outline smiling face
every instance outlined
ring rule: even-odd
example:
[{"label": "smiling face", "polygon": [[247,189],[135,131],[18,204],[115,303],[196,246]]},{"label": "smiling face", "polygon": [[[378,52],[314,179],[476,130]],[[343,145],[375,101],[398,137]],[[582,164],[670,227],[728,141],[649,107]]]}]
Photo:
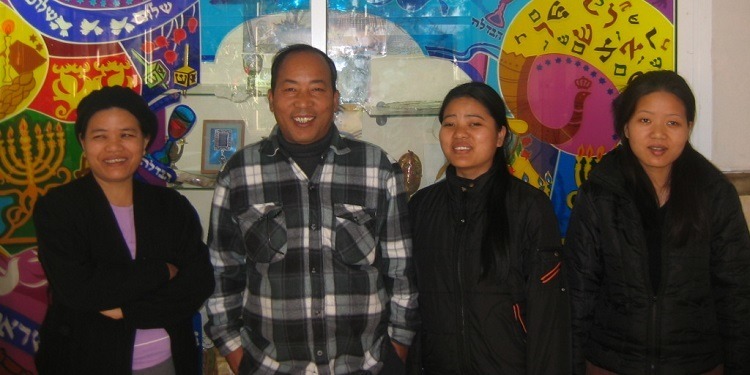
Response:
[{"label": "smiling face", "polygon": [[673,163],[681,154],[688,142],[692,125],[687,119],[685,106],[679,98],[673,94],[663,91],[657,91],[644,96],[639,99],[634,112],[624,129],[624,133],[629,142],[631,148],[647,174],[654,183],[663,183],[668,178]]},{"label": "smiling face", "polygon": [[268,97],[270,107],[280,128],[281,133],[288,142],[299,144],[311,144],[325,137],[333,122],[334,113],[339,103],[339,93],[332,85],[331,73],[327,64],[322,57],[310,52],[297,52],[288,56],[279,68],[275,89],[269,90]]},{"label": "smiling face", "polygon": [[445,107],[439,135],[442,151],[448,160],[455,168],[458,176],[470,179],[475,179],[489,170],[492,166],[497,148],[502,146],[506,135],[506,127],[499,127],[486,108],[477,100],[466,97],[461,97],[453,100]]},{"label": "smiling face", "polygon": [[89,120],[85,134],[80,140],[82,146],[94,177],[103,188],[122,183],[130,184],[144,154],[148,143],[148,138],[144,137],[137,119],[129,111],[114,107],[96,112]]}]

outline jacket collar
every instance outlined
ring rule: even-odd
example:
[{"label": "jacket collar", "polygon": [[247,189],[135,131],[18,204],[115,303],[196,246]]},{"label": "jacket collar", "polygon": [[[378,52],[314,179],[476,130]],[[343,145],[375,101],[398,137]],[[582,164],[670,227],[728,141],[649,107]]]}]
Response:
[{"label": "jacket collar", "polygon": [[[89,197],[93,199],[100,204],[104,204],[108,207],[109,203],[103,190],[96,181],[91,172],[79,178],[80,182],[90,193]],[[133,207],[140,205],[147,203],[143,200],[147,198],[146,193],[144,191],[146,184],[134,178],[132,183],[133,185]]]},{"label": "jacket collar", "polygon": [[621,165],[625,156],[621,145],[620,145],[603,156],[596,164],[591,166],[591,171],[588,177],[591,182],[597,184],[601,185],[607,189],[619,195],[628,195],[625,189],[626,184],[625,177],[622,172]]},{"label": "jacket collar", "polygon": [[[622,167],[623,159],[627,156],[621,144],[609,152],[595,165],[594,164],[588,177],[591,183],[597,184],[616,194],[628,196],[625,177],[622,172]],[[696,176],[702,176],[702,178],[695,180],[695,183],[707,186],[713,183],[718,179],[724,178],[721,172],[699,153],[690,147],[686,147],[681,158],[686,158],[688,163]]]},{"label": "jacket collar", "polygon": [[449,195],[453,201],[459,201],[463,199],[469,201],[482,200],[486,198],[491,189],[491,185],[495,178],[495,166],[485,173],[477,178],[472,180],[457,176],[456,171],[454,166],[450,165],[446,171],[446,178],[449,189]]},{"label": "jacket collar", "polygon": [[[119,228],[116,217],[106,196],[102,188],[96,181],[91,172],[78,179],[83,189],[82,196],[86,197],[85,203],[94,211],[90,214],[103,224],[101,231],[117,243],[118,251],[123,257],[123,259],[130,259],[130,252]],[[143,219],[149,216],[142,216],[142,212],[148,212],[148,200],[149,196],[147,190],[145,192],[146,184],[133,179],[133,206],[136,230],[136,246],[139,252],[147,251],[148,245],[149,226]]]}]

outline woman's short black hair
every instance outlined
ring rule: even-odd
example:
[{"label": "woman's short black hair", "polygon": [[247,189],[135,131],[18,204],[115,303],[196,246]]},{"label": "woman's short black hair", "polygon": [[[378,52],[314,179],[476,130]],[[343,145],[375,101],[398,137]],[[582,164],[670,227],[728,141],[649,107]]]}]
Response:
[{"label": "woman's short black hair", "polygon": [[148,143],[149,147],[154,140],[157,132],[157,125],[158,121],[156,116],[150,109],[147,103],[141,96],[131,89],[121,86],[109,86],[93,91],[88,95],[82,99],[77,108],[77,118],[75,124],[75,132],[79,141],[84,137],[90,120],[98,111],[114,108],[120,108],[129,112],[137,119],[143,136],[149,139]]},{"label": "woman's short black hair", "polygon": [[279,50],[274,57],[271,69],[271,91],[273,91],[276,85],[276,81],[278,74],[278,72],[285,59],[289,56],[296,53],[306,52],[316,54],[322,57],[328,66],[331,77],[331,84],[333,89],[336,90],[337,72],[335,64],[331,58],[324,52],[310,45],[304,44],[294,44],[285,47]]}]

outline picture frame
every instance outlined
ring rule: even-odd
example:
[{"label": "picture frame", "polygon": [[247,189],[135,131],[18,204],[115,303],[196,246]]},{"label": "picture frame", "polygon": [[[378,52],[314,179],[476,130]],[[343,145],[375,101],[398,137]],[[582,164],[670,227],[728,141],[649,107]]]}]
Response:
[{"label": "picture frame", "polygon": [[232,155],[244,145],[244,138],[245,122],[242,120],[203,120],[203,137],[201,159],[201,174],[215,174],[219,172]]}]

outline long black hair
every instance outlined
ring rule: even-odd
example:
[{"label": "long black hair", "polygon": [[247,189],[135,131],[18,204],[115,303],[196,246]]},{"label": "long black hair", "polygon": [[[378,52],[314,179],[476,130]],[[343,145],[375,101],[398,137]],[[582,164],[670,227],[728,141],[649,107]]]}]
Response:
[{"label": "long black hair", "polygon": [[[656,92],[666,92],[672,94],[680,100],[685,108],[685,113],[690,127],[694,124],[696,110],[695,97],[687,82],[674,71],[662,70],[644,73],[633,78],[622,93],[613,102],[614,125],[616,133],[621,139],[623,155],[621,159],[621,167],[626,180],[626,184],[638,205],[642,215],[657,208],[659,204],[658,197],[653,185],[634,153],[625,134],[625,128],[635,111],[639,100],[646,95]],[[694,178],[694,162],[697,152],[693,150],[688,140],[682,153],[673,163],[668,182],[670,189],[669,206],[667,210],[670,220],[666,239],[677,246],[684,245],[691,236],[705,234],[705,228],[701,223],[705,222],[706,214],[705,207],[699,204],[700,188]]]},{"label": "long black hair", "polygon": [[[506,198],[507,186],[511,176],[507,166],[507,162],[503,147],[498,147],[494,155],[492,169],[494,176],[487,206],[487,219],[481,246],[482,273],[480,281],[494,276],[501,280],[506,280],[510,269],[509,242],[509,222],[506,205]],[[498,132],[505,128],[506,132],[506,144],[510,137],[510,131],[506,114],[506,107],[500,95],[490,86],[481,82],[470,82],[458,86],[449,91],[442,103],[439,113],[439,120],[442,124],[445,109],[453,100],[461,98],[470,98],[476,100],[490,113],[496,124]]]}]

